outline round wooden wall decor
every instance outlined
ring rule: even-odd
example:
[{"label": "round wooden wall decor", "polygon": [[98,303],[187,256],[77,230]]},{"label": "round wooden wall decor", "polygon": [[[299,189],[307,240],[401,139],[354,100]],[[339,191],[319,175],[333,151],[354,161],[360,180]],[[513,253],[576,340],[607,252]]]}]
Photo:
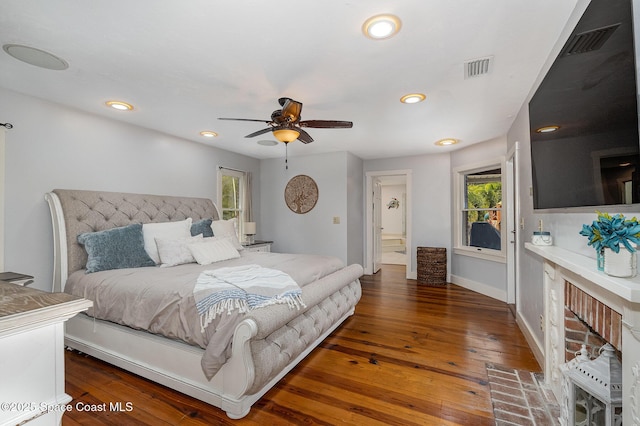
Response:
[{"label": "round wooden wall decor", "polygon": [[289,180],[285,188],[284,197],[287,205],[291,211],[300,214],[304,214],[313,209],[318,199],[318,188],[316,183],[311,177],[304,175],[297,175]]}]

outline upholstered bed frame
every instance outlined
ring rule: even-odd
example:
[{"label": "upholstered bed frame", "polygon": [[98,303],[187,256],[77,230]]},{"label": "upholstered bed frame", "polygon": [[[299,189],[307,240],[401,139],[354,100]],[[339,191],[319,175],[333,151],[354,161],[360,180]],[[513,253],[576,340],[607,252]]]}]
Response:
[{"label": "upholstered bed frame", "polygon": [[[288,309],[287,305],[276,305],[250,312],[237,326],[232,342],[232,355],[210,382],[206,379],[200,365],[203,349],[156,335],[108,322],[94,319],[82,314],[68,320],[65,333],[66,345],[218,407],[225,411],[230,418],[242,418],[248,413],[252,405],[353,313],[361,294],[359,278],[362,274],[361,265],[350,265],[306,286],[303,295],[308,308],[297,311]],[[45,195],[50,208],[54,235],[54,276],[53,291],[63,291],[68,275],[83,268],[86,262],[86,253],[76,240],[79,234],[139,223],[178,221],[191,217],[195,220],[219,217],[216,206],[209,199],[75,190],[55,190]]]}]

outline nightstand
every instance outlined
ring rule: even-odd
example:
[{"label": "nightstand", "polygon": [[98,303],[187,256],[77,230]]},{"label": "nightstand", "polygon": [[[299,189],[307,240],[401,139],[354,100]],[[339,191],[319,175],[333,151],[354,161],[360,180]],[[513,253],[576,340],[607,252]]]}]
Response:
[{"label": "nightstand", "polygon": [[0,375],[2,382],[0,389],[0,425],[22,424],[34,419],[34,424],[60,425],[62,416],[72,398],[65,393],[64,348],[64,322],[68,319],[92,306],[91,301],[65,293],[51,293],[0,281],[0,351],[2,358],[0,365]]},{"label": "nightstand", "polygon": [[242,244],[246,251],[251,252],[270,252],[271,250],[271,245],[274,241],[265,241],[257,240],[253,242],[255,243],[250,244],[246,243]]},{"label": "nightstand", "polygon": [[0,272],[0,281],[11,282],[9,283],[16,284],[22,286],[28,285],[32,283],[34,277],[26,274],[11,272]]}]

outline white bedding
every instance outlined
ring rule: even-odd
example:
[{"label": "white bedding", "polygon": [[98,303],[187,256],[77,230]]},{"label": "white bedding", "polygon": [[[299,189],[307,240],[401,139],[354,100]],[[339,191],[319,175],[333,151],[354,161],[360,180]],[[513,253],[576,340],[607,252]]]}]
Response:
[{"label": "white bedding", "polygon": [[202,364],[205,375],[210,379],[226,360],[230,352],[230,342],[237,323],[242,320],[243,314],[235,312],[218,316],[201,332],[199,316],[196,309],[193,292],[199,274],[205,270],[249,264],[257,264],[263,267],[277,269],[287,273],[303,289],[302,296],[304,301],[304,286],[342,268],[344,264],[336,257],[255,252],[243,252],[240,258],[207,265],[189,264],[166,268],[152,267],[111,270],[87,274],[82,270],[74,272],[69,278],[65,286],[65,292],[92,300],[94,304],[87,314],[94,317],[184,341],[205,348]]}]

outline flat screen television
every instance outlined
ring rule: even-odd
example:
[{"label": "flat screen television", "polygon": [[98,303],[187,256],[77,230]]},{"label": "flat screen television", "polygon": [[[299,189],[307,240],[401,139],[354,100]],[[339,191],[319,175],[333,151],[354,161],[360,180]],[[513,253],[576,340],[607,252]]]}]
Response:
[{"label": "flat screen television", "polygon": [[529,103],[534,209],[548,209],[640,203],[640,164],[635,50],[631,0],[592,0]]}]

